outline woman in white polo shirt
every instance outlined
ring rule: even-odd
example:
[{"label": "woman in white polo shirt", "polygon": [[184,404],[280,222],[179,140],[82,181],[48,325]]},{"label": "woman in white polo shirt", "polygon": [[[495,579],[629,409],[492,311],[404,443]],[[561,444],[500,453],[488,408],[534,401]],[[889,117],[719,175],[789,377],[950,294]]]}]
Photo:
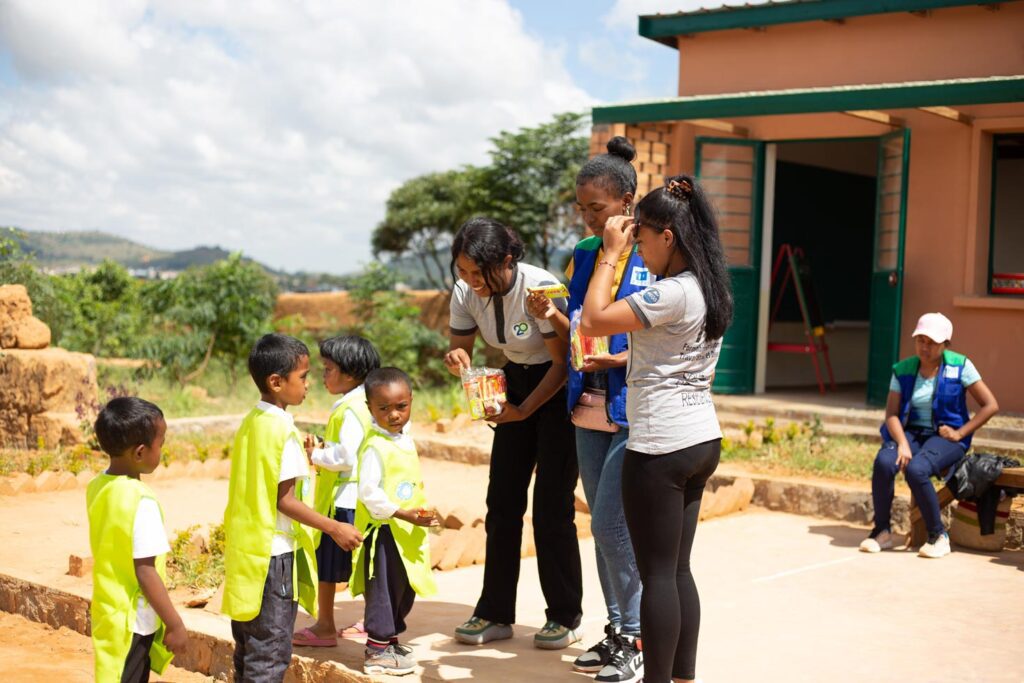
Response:
[{"label": "woman in white polo shirt", "polygon": [[[693,681],[700,614],[699,596],[690,568],[690,557],[704,486],[719,462],[721,435],[710,390],[724,334],[732,318],[733,303],[728,272],[716,221],[704,193],[692,178],[682,175],[667,179],[665,185],[650,192],[636,205],[636,219],[618,215],[609,219],[604,231],[604,257],[595,267],[584,302],[580,330],[588,336],[629,333],[627,413],[630,430],[622,471],[623,506],[643,586],[640,615],[646,681]],[[656,283],[623,299],[611,302],[610,288],[618,257],[633,241]]]},{"label": "woman in white polo shirt", "polygon": [[[471,618],[455,630],[456,640],[472,645],[512,637],[520,559],[521,540],[529,483],[536,468],[532,517],[540,583],[547,603],[545,626],[533,636],[536,647],[559,650],[579,640],[582,609],[581,563],[574,516],[574,492],[578,476],[573,427],[564,411],[567,344],[558,337],[548,320],[532,317],[526,307],[528,288],[558,283],[558,279],[543,269],[522,263],[524,244],[513,230],[490,218],[474,218],[463,225],[453,240],[451,270],[455,281],[450,306],[450,348],[444,363],[454,376],[470,365],[476,335],[505,354],[508,403],[500,414],[490,420],[496,424],[491,454],[486,519],[486,561],[482,593]],[[558,301],[564,311],[565,299]]]}]

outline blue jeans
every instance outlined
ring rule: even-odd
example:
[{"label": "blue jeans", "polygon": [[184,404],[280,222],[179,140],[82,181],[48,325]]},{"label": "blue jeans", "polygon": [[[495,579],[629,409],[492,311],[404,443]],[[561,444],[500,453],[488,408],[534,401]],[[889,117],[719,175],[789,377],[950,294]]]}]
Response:
[{"label": "blue jeans", "polygon": [[[905,470],[905,477],[920,510],[930,537],[944,532],[937,495],[930,481],[932,476],[940,476],[943,470],[956,464],[964,457],[965,451],[961,445],[936,435],[906,430],[906,436],[913,456]],[[899,470],[896,462],[898,454],[897,443],[889,441],[880,449],[874,462],[872,482],[872,494],[874,509],[874,530],[889,530],[895,478]]]},{"label": "blue jeans", "polygon": [[640,605],[642,588],[633,549],[622,506],[622,468],[628,432],[625,428],[615,433],[592,430],[576,427],[576,444],[579,469],[587,502],[591,511],[591,528],[594,539],[599,579],[606,604],[609,622],[619,627],[624,634],[640,635]]}]

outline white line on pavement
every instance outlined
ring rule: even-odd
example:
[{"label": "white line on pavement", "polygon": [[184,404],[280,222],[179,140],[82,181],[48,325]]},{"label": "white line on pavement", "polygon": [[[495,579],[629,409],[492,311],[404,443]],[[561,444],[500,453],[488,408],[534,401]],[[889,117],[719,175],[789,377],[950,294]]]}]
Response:
[{"label": "white line on pavement", "polygon": [[767,576],[753,579],[754,583],[769,581],[795,574],[813,570],[850,561],[857,559],[857,556],[853,556],[814,564],[799,568],[788,570]]}]

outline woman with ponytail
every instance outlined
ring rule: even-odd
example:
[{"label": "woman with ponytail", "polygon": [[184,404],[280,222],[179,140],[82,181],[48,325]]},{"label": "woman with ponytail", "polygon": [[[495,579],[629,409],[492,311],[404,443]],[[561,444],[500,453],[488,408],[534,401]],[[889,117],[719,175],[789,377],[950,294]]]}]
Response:
[{"label": "woman with ponytail", "polygon": [[[693,681],[700,614],[699,597],[690,569],[690,555],[704,486],[719,462],[721,434],[710,391],[722,338],[732,318],[733,302],[726,263],[713,211],[699,185],[688,175],[673,176],[637,204],[635,218],[616,216],[609,219],[603,232],[604,258],[597,263],[583,306],[581,332],[593,336],[629,333],[628,393],[626,411],[630,428],[622,470],[623,506],[643,586],[640,613],[644,660],[644,681]],[[610,290],[619,257],[634,244],[657,283],[618,301],[612,301]]]}]

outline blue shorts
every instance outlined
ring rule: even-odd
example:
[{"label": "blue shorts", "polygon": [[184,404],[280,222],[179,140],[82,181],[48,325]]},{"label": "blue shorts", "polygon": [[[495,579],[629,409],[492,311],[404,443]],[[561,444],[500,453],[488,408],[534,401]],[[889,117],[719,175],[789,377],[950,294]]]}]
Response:
[{"label": "blue shorts", "polygon": [[[343,550],[327,533],[321,535],[320,541],[316,551],[316,556],[319,581],[326,583],[347,583],[351,577],[353,557],[351,552]],[[355,511],[347,508],[337,508],[333,519],[344,523],[353,524]]]}]

